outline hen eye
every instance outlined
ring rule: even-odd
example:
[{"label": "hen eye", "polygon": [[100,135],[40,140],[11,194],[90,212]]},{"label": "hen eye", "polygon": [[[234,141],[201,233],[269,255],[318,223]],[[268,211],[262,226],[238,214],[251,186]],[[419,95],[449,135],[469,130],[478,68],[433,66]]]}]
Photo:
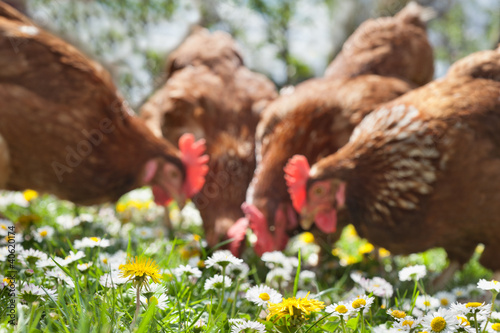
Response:
[{"label": "hen eye", "polygon": [[322,195],[324,192],[324,188],[322,187],[316,187],[313,191],[315,195]]}]

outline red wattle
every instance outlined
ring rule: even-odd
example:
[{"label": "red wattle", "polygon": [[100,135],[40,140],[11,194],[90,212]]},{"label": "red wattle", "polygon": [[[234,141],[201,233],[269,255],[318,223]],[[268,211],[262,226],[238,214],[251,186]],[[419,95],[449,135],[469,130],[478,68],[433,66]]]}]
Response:
[{"label": "red wattle", "polygon": [[337,219],[337,215],[336,210],[333,209],[328,211],[316,214],[315,218],[315,222],[319,229],[324,232],[327,233],[332,233],[336,231]]},{"label": "red wattle", "polygon": [[183,185],[183,191],[186,196],[190,198],[200,191],[205,182],[205,177],[208,172],[208,164],[209,159],[208,155],[203,155],[206,149],[205,140],[202,139],[195,141],[194,135],[190,133],[184,133],[179,139],[178,145],[181,152],[181,159],[186,169],[186,179]]},{"label": "red wattle", "polygon": [[307,160],[305,156],[301,155],[294,155],[287,164],[284,169],[285,173],[285,179],[288,187],[288,191],[291,197],[292,201],[294,207],[297,212],[301,213],[306,201],[306,186],[307,180],[309,176],[309,172],[310,168]]},{"label": "red wattle", "polygon": [[152,190],[154,197],[154,202],[158,205],[163,206],[167,206],[172,200],[168,193],[167,193],[160,187],[156,185],[152,186]]}]

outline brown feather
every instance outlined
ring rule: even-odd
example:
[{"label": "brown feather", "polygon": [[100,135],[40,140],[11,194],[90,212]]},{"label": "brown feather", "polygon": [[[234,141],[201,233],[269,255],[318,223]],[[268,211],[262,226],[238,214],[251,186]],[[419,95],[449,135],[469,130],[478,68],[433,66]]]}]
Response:
[{"label": "brown feather", "polygon": [[21,190],[29,188],[54,194],[61,198],[84,204],[93,204],[116,200],[124,193],[142,184],[139,177],[147,160],[161,156],[182,168],[177,151],[173,146],[155,137],[133,113],[117,92],[107,72],[98,64],[90,60],[69,44],[35,26],[19,14],[15,14],[5,5],[0,2],[0,13],[10,14],[0,18],[0,65],[3,69],[0,75],[0,133],[8,145],[10,160],[10,175],[5,187],[10,190]]}]

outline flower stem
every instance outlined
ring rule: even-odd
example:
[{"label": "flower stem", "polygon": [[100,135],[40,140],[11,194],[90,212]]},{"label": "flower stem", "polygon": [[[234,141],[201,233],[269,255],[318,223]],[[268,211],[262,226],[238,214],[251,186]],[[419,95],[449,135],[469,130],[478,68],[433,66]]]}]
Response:
[{"label": "flower stem", "polygon": [[343,316],[341,316],[341,324],[343,333],[346,333],[346,329],[345,322]]},{"label": "flower stem", "polygon": [[142,284],[141,282],[137,284],[136,293],[136,309],[133,320],[131,324],[131,328],[133,328],[137,319],[139,313],[140,307],[140,291]]}]

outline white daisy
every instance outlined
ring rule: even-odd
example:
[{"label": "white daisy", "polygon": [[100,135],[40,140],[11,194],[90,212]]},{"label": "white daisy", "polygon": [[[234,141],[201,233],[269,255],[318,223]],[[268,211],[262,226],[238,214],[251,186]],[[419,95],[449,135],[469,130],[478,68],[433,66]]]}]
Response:
[{"label": "white daisy", "polygon": [[267,307],[268,302],[275,303],[280,303],[282,300],[282,296],[279,292],[272,288],[262,284],[257,286],[252,287],[246,292],[245,297],[247,300],[257,305]]},{"label": "white daisy", "polygon": [[150,239],[155,238],[154,230],[152,228],[148,227],[139,227],[135,229],[135,233],[133,233],[137,235],[142,239]]},{"label": "white daisy", "polygon": [[157,300],[157,305],[155,306],[161,310],[166,310],[168,305],[168,296],[164,294],[159,294],[161,295],[154,295],[149,297],[149,300],[148,298],[144,296],[140,296],[140,299],[141,303],[145,305],[145,307],[148,307],[148,305],[151,301],[153,298]]},{"label": "white daisy", "polygon": [[425,265],[413,265],[415,266],[406,267],[400,270],[399,273],[399,277],[400,281],[407,281],[418,280],[426,276],[426,269]]},{"label": "white daisy", "polygon": [[355,312],[350,303],[346,302],[339,302],[330,305],[325,308],[325,312],[337,317],[342,317],[346,320],[351,314],[352,316]]},{"label": "white daisy", "polygon": [[226,276],[223,280],[223,276],[218,274],[217,274],[212,277],[206,280],[205,285],[204,283],[204,288],[206,291],[210,290],[214,290],[221,289],[223,285],[223,281],[224,279],[224,284],[225,288],[229,288],[232,284],[232,280],[228,277]]},{"label": "white daisy", "polygon": [[104,253],[100,253],[99,256],[99,262],[104,268],[114,270],[118,270],[120,265],[126,263],[127,258],[127,254],[124,250],[120,250],[112,254]]},{"label": "white daisy", "polygon": [[286,287],[291,279],[292,279],[291,274],[291,273],[288,269],[282,268],[275,268],[271,270],[267,273],[266,279],[266,283],[273,287],[278,289],[282,287]]},{"label": "white daisy", "polygon": [[500,312],[494,311],[491,314],[491,319],[494,320],[500,321]]},{"label": "white daisy", "polygon": [[440,307],[437,311],[432,311],[428,314],[424,316],[421,323],[424,329],[430,333],[451,333],[455,332],[458,328],[459,324],[458,320],[455,314],[451,311]]},{"label": "white daisy", "polygon": [[487,291],[491,291],[500,292],[500,282],[495,280],[488,281],[484,279],[480,279],[477,285],[478,288]]},{"label": "white daisy", "polygon": [[63,229],[67,230],[71,229],[75,227],[81,223],[81,221],[79,218],[75,218],[71,215],[61,215],[56,218],[56,223]]},{"label": "white daisy", "polygon": [[104,248],[110,246],[110,241],[106,239],[103,239],[99,237],[85,237],[81,240],[75,240],[74,247],[76,249],[90,248],[99,247]]},{"label": "white daisy", "polygon": [[433,296],[439,300],[441,306],[445,307],[449,307],[450,305],[456,301],[456,297],[453,293],[445,291],[442,291],[437,293]]},{"label": "white daisy", "polygon": [[389,328],[385,325],[387,324],[383,324],[373,327],[372,332],[375,333],[400,333],[401,331],[395,328]]},{"label": "white daisy", "polygon": [[403,318],[407,317],[407,313],[406,312],[402,310],[392,309],[388,309],[386,313],[395,319],[398,320],[404,319]]},{"label": "white daisy", "polygon": [[47,254],[38,250],[36,250],[31,248],[29,249],[25,249],[19,252],[19,256],[18,257],[19,259],[24,265],[29,266],[35,264],[36,264],[37,261],[42,260],[47,260],[48,258]]},{"label": "white daisy", "polygon": [[242,263],[236,265],[232,264],[228,266],[228,274],[235,278],[237,277],[242,278],[246,277],[249,271],[249,267],[246,263],[242,262]]},{"label": "white daisy", "polygon": [[0,246],[0,262],[5,262],[7,260],[8,256],[10,253],[8,247],[9,246]]},{"label": "white daisy", "polygon": [[316,281],[316,274],[312,271],[306,270],[304,270],[300,272],[299,277],[299,287],[305,289],[309,289],[310,287],[315,285]]},{"label": "white daisy", "polygon": [[420,324],[420,319],[415,318],[411,316],[407,316],[403,318],[394,322],[394,328],[399,330],[402,331],[410,331]]},{"label": "white daisy", "polygon": [[88,270],[93,264],[92,262],[87,262],[89,263],[79,264],[78,263],[77,268],[78,270],[83,272]]},{"label": "white daisy", "polygon": [[47,272],[46,274],[48,277],[52,277],[63,281],[71,288],[75,288],[75,285],[73,279],[69,276],[61,269],[58,267],[55,268]]},{"label": "white daisy", "polygon": [[0,207],[4,208],[13,204],[19,206],[23,207],[27,207],[29,206],[29,202],[25,199],[23,193],[21,192],[1,191],[0,194]]},{"label": "white daisy", "polygon": [[[500,323],[494,323],[488,322],[486,328],[486,332],[491,333],[496,333],[500,332]],[[483,326],[484,328],[484,325]]]},{"label": "white daisy", "polygon": [[[141,289],[141,293],[144,294],[149,297],[152,295],[154,295],[158,296],[162,294],[166,294],[168,292],[167,291],[166,287],[161,284],[155,283],[149,283],[151,284],[146,284],[146,287]],[[135,296],[137,292],[137,290],[135,286],[131,286],[127,291],[127,295],[128,294],[131,296]]]},{"label": "white daisy", "polygon": [[24,241],[22,233],[16,233],[14,237],[11,236],[13,235],[2,237],[0,239],[0,245],[4,245],[13,244],[12,241],[12,237],[14,240],[14,244],[16,244],[16,251],[18,251],[22,248],[20,244]]},{"label": "white daisy", "polygon": [[195,267],[193,267],[189,265],[181,265],[173,270],[173,273],[179,281],[182,277],[184,275],[188,278],[190,282],[194,283],[200,278],[202,274],[201,270]]},{"label": "white daisy", "polygon": [[360,271],[354,271],[350,273],[350,276],[351,278],[354,282],[359,284],[362,278],[364,278],[363,273]]},{"label": "white daisy", "polygon": [[120,277],[121,275],[119,271],[112,271],[109,273],[107,273],[103,275],[99,278],[99,283],[103,286],[109,288],[115,288],[120,285],[122,285],[128,282],[129,280],[128,278],[124,278]]},{"label": "white daisy", "polygon": [[375,277],[371,279],[360,277],[359,283],[362,288],[369,293],[372,293],[376,296],[384,298],[391,298],[394,292],[393,286],[389,282],[384,279],[380,277]]},{"label": "white daisy", "polygon": [[465,288],[461,287],[457,287],[451,290],[453,291],[451,291],[455,296],[457,298],[468,298],[469,296],[469,291]]},{"label": "white daisy", "polygon": [[81,259],[85,257],[85,253],[83,251],[79,251],[75,252],[74,251],[70,251],[68,255],[63,259],[64,264],[60,264],[63,266],[66,266]]},{"label": "white daisy", "polygon": [[8,236],[9,231],[12,232],[12,230],[11,230],[14,225],[11,221],[4,219],[0,219],[0,237],[3,237]]},{"label": "white daisy", "polygon": [[246,332],[265,333],[265,326],[261,323],[255,321],[239,320],[234,320],[230,319],[231,329],[231,333],[242,333]]},{"label": "white daisy", "polygon": [[45,290],[40,287],[33,284],[28,283],[23,286],[19,292],[19,296],[24,300],[29,303],[39,300],[41,298],[48,300],[51,298],[56,301],[58,297],[56,290],[45,288]]},{"label": "white daisy", "polygon": [[365,312],[365,310],[369,309],[374,300],[374,297],[370,297],[365,295],[359,295],[354,299],[350,301],[351,305],[352,308],[356,311],[361,311]]},{"label": "white daisy", "polygon": [[472,327],[470,322],[466,316],[457,315],[457,319],[459,324],[459,327],[465,331],[471,333],[475,332],[475,329]]},{"label": "white daisy", "polygon": [[432,310],[436,309],[440,306],[440,302],[437,298],[427,295],[419,295],[416,300],[415,305],[418,308],[426,312],[430,310]]},{"label": "white daisy", "polygon": [[49,239],[53,236],[54,232],[54,228],[53,228],[49,226],[43,226],[33,231],[32,233],[34,237],[37,242],[41,242],[45,240]]},{"label": "white daisy", "polygon": [[[51,259],[53,258],[48,258],[46,259],[41,259],[36,262],[36,266],[37,268],[46,269],[51,269],[57,266],[55,262]],[[59,259],[58,263],[61,264],[60,262],[63,262],[63,259],[57,257],[54,259]]]},{"label": "white daisy", "polygon": [[243,262],[243,260],[235,257],[230,251],[226,250],[219,250],[215,252],[214,252],[211,257],[207,258],[207,260],[205,260],[205,264],[207,268],[214,267],[219,269],[222,267],[226,267],[231,264],[235,265],[239,264]]},{"label": "white daisy", "polygon": [[274,251],[270,252],[265,252],[261,257],[261,259],[266,265],[269,269],[273,269],[277,267],[279,267],[283,268],[286,263],[288,262],[288,258],[280,251]]}]

